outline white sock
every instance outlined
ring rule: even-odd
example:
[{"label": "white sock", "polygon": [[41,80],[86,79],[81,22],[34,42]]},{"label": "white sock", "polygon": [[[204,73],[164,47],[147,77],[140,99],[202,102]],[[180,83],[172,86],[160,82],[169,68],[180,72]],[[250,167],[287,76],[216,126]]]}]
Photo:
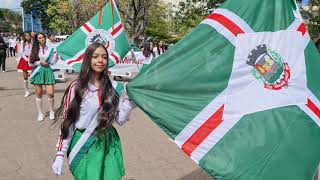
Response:
[{"label": "white sock", "polygon": [[48,100],[49,108],[50,112],[54,112],[54,98],[48,98]]},{"label": "white sock", "polygon": [[24,80],[24,86],[25,92],[28,92],[28,80]]},{"label": "white sock", "polygon": [[42,98],[36,98],[36,105],[39,115],[40,113],[43,114],[42,111]]}]

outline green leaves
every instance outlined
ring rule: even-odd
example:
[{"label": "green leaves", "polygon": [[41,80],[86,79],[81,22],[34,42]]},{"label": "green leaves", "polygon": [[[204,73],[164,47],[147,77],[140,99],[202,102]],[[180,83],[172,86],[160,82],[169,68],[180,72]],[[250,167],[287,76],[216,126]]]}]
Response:
[{"label": "green leaves", "polygon": [[179,9],[175,12],[174,21],[174,29],[180,36],[184,36],[188,33],[196,26],[211,12],[225,0],[187,0],[179,3],[178,7],[177,8]]},{"label": "green leaves", "polygon": [[0,32],[11,32],[20,33],[22,30],[22,19],[21,15],[8,9],[4,9],[0,8]]}]

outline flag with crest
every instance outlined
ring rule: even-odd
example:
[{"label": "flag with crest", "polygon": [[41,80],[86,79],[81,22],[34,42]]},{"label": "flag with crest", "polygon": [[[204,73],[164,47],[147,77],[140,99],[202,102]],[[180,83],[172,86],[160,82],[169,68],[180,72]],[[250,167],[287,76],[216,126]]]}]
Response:
[{"label": "flag with crest", "polygon": [[320,57],[310,37],[294,0],[227,0],[189,34],[147,67],[141,70],[137,77],[127,85],[128,94],[144,112],[148,114],[153,121],[169,135],[185,154],[207,171],[216,180],[311,180],[315,175],[320,159]]},{"label": "flag with crest", "polygon": [[73,67],[76,71],[80,71],[81,65],[84,55],[87,46],[94,42],[98,42],[104,44],[108,50],[109,56],[109,68],[116,64],[120,62],[121,60],[127,53],[131,48],[122,23],[118,10],[115,3],[111,0],[98,12],[98,13],[66,39],[62,44],[57,47],[57,51],[61,58],[63,60],[69,65]]}]

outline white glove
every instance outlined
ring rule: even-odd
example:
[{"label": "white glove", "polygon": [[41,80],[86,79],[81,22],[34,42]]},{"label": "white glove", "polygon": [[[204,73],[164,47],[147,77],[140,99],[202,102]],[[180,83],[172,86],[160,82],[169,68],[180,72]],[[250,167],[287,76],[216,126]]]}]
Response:
[{"label": "white glove", "polygon": [[60,155],[56,156],[54,163],[52,165],[52,170],[55,175],[62,175],[63,167],[63,161],[64,157],[62,156],[58,156]]}]

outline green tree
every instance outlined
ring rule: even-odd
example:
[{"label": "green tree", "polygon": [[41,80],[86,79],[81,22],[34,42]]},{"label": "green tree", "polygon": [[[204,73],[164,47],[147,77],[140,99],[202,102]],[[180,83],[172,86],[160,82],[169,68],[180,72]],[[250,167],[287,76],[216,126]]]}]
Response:
[{"label": "green tree", "polygon": [[202,21],[204,18],[223,2],[225,1],[223,0],[188,0],[180,2],[177,8],[178,9],[175,13],[173,25],[173,30],[177,33],[179,37],[183,37]]},{"label": "green tree", "polygon": [[15,12],[8,9],[4,9],[0,8],[0,32],[11,32],[20,33],[22,30],[22,26],[21,21],[22,23],[22,18],[20,14]]},{"label": "green tree", "polygon": [[48,16],[50,20],[49,28],[56,32],[60,34],[68,34],[72,33],[75,29],[76,27],[74,23],[75,15],[76,13],[71,1],[59,0],[53,0],[49,3],[47,11],[45,11]]},{"label": "green tree", "polygon": [[0,11],[0,20],[4,20],[4,15],[2,11]]},{"label": "green tree", "polygon": [[60,34],[70,34],[86,22],[99,11],[99,8],[105,4],[104,0],[72,0],[74,1],[68,0],[69,1],[63,0],[51,0],[46,11],[45,12],[50,19],[49,28],[56,32]]},{"label": "green tree", "polygon": [[160,2],[159,3],[154,5],[150,7],[149,16],[149,17],[146,28],[145,35],[149,38],[156,41],[163,40],[168,41],[168,40],[170,37],[170,30],[171,22],[168,17],[168,10],[164,4]]},{"label": "green tree", "polygon": [[130,40],[132,44],[138,44],[144,40],[145,36],[145,31],[149,21],[149,13],[152,6],[158,5],[159,1],[160,0],[116,0],[120,14],[123,20],[124,25]]},{"label": "green tree", "polygon": [[320,38],[320,0],[314,0],[306,7],[301,8],[301,11],[304,18],[308,26],[308,30],[310,34],[310,36],[314,39]]}]

